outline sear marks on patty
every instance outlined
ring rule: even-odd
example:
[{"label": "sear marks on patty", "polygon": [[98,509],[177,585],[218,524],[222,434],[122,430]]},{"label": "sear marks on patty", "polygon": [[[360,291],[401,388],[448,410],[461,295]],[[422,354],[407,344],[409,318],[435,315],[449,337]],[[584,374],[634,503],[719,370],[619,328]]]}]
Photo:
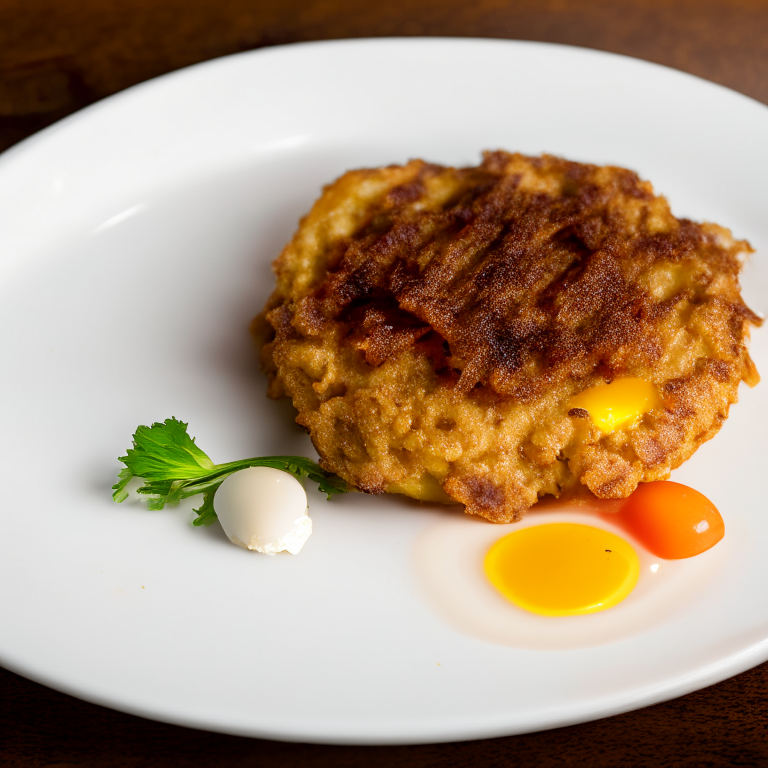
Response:
[{"label": "sear marks on patty", "polygon": [[[741,379],[754,384],[759,378],[745,347],[749,325],[761,322],[740,297],[738,278],[743,256],[752,249],[720,226],[673,218],[667,202],[629,170],[576,163],[549,156],[527,157],[499,151],[485,153],[481,166],[456,169],[415,161],[402,166],[348,172],[327,188],[275,264],[277,287],[266,308],[267,334],[263,357],[273,396],[290,395],[326,467],[366,492],[399,491],[416,497],[459,501],[469,511],[500,522],[516,519],[542,495],[574,492],[585,486],[600,497],[628,496],[639,481],[664,478],[722,425]],[[606,436],[567,403],[580,390],[624,376],[643,377],[657,386],[666,408]]]}]

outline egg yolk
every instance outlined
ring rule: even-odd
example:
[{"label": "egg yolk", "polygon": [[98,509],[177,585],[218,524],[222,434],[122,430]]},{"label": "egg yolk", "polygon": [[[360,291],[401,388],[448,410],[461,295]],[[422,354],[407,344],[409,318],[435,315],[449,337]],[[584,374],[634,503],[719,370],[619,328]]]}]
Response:
[{"label": "egg yolk", "polygon": [[574,523],[554,523],[529,527],[512,533],[495,542],[486,555],[484,565],[487,578],[504,596],[520,607],[535,613],[550,616],[565,616],[598,612],[618,604],[633,590],[639,575],[639,560],[633,548],[623,538],[602,529]]},{"label": "egg yolk", "polygon": [[621,426],[636,419],[643,414],[662,405],[654,384],[639,378],[622,378],[608,384],[591,387],[572,398],[569,404],[571,408],[579,408],[587,411],[592,421],[605,433],[609,433]]},{"label": "egg yolk", "polygon": [[685,485],[670,481],[655,481],[640,484],[616,514],[619,523],[654,555],[667,559],[682,559],[697,555],[709,549],[719,542],[724,536],[724,522],[718,510],[710,500],[699,492]]}]

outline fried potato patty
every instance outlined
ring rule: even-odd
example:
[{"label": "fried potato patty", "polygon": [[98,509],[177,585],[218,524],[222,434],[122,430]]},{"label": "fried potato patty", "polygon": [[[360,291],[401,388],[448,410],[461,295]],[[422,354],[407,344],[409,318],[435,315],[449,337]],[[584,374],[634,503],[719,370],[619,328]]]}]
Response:
[{"label": "fried potato patty", "polygon": [[[674,218],[666,200],[630,170],[576,163],[550,156],[534,157],[490,151],[478,167],[450,168],[415,160],[405,165],[350,171],[325,189],[273,266],[278,284],[260,319],[267,336],[261,353],[273,398],[289,395],[326,468],[366,493],[399,492],[424,500],[460,502],[469,512],[499,523],[517,520],[538,498],[589,491],[601,498],[626,498],[640,482],[664,479],[722,426],[741,380],[752,386],[760,379],[746,348],[750,325],[761,321],[741,299],[738,276],[743,256],[752,249],[721,226]],[[569,401],[588,387],[634,376],[655,384],[662,405],[608,434]]]}]

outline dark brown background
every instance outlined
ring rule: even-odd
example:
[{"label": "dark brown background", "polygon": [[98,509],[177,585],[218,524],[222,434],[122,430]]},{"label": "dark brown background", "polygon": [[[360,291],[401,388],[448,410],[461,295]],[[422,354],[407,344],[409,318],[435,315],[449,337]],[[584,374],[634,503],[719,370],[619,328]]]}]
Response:
[{"label": "dark brown background", "polygon": [[[768,0],[473,0],[282,0],[0,0],[0,151],[79,108],[143,80],[214,57],[270,45],[320,39],[404,35],[475,36],[549,41],[590,47],[631,55],[691,72],[768,103]],[[571,766],[768,766],[768,663],[730,680],[674,701],[597,722],[538,734],[459,744],[410,747],[369,748],[292,745],[211,734],[146,721],[72,699],[0,669],[0,765],[27,767],[124,766],[361,766]]]}]

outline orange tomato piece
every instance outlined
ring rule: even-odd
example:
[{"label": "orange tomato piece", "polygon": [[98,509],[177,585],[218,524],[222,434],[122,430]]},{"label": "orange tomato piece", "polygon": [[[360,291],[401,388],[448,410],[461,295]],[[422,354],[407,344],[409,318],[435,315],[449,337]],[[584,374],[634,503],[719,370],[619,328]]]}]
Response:
[{"label": "orange tomato piece", "polygon": [[665,559],[682,559],[697,555],[709,549],[719,542],[724,536],[724,522],[718,510],[710,500],[698,491],[682,484],[670,481],[654,481],[640,484],[617,514],[626,529],[640,541],[652,554]]}]

